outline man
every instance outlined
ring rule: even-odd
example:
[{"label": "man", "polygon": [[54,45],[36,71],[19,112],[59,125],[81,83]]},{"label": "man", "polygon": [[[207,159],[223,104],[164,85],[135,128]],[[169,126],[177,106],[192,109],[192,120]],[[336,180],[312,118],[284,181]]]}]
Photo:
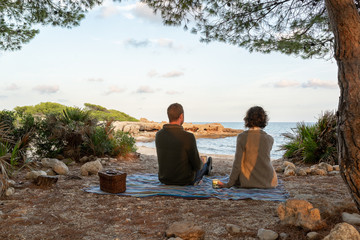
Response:
[{"label": "man", "polygon": [[184,122],[184,111],[182,105],[175,103],[168,107],[167,112],[169,120],[169,124],[165,124],[161,130],[157,132],[155,141],[158,159],[159,171],[158,175],[160,182],[169,185],[191,185],[198,184],[204,175],[210,174],[212,162],[211,156],[205,164],[200,159],[196,143],[196,140],[193,134],[185,131],[182,126]]}]

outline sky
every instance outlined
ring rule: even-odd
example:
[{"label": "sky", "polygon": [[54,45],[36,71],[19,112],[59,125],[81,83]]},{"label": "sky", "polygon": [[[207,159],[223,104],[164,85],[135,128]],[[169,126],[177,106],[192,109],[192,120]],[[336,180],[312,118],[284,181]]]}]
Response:
[{"label": "sky", "polygon": [[323,111],[337,109],[339,94],[337,82],[337,66],[335,60],[314,59],[304,60],[299,57],[274,53],[268,54],[250,53],[245,49],[217,42],[206,44],[199,41],[200,37],[178,27],[164,26],[160,16],[156,16],[148,7],[135,1],[116,3],[106,0],[103,5],[95,8],[89,12],[79,26],[71,29],[39,26],[40,33],[19,51],[9,52],[0,52],[0,109],[12,110],[15,106],[24,106],[35,105],[41,102],[55,102],[70,106],[84,107],[84,103],[90,103],[121,111],[139,119],[144,118],[154,121],[167,121],[166,109],[172,103],[177,102],[183,104],[186,122],[210,122],[243,121],[246,110],[255,105],[262,106],[267,112],[271,122],[315,122]]}]

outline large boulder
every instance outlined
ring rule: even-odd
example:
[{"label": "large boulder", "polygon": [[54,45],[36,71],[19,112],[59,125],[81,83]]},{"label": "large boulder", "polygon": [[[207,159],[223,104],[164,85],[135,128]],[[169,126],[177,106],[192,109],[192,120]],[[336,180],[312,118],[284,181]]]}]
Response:
[{"label": "large boulder", "polygon": [[97,174],[101,169],[102,171],[103,167],[100,161],[101,160],[98,160],[94,161],[88,162],[81,166],[81,175],[86,176],[94,174]]},{"label": "large boulder", "polygon": [[200,227],[195,225],[195,223],[191,222],[176,222],[172,224],[171,224],[167,230],[166,231],[166,237],[170,238],[171,237],[178,237],[184,240],[201,240],[205,238],[205,231]]},{"label": "large boulder", "polygon": [[59,162],[56,162],[52,168],[54,172],[55,172],[60,175],[67,175],[69,171],[69,170],[66,164],[61,161],[57,161]]},{"label": "large boulder", "polygon": [[360,240],[360,235],[358,231],[351,225],[347,223],[340,223],[336,225],[331,231],[323,240]]},{"label": "large boulder", "polygon": [[279,218],[283,224],[287,224],[295,226],[301,227],[307,230],[315,230],[320,229],[325,225],[321,219],[320,212],[318,208],[314,208],[312,204],[304,200],[291,199],[279,205],[277,210]]},{"label": "large boulder", "polygon": [[54,158],[42,158],[41,161],[41,163],[44,167],[49,168],[53,168],[55,164],[59,162],[59,160]]}]

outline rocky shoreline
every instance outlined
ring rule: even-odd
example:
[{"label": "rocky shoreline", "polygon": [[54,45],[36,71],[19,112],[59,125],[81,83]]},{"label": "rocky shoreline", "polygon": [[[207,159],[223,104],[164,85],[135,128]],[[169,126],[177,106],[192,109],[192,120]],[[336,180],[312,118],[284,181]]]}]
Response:
[{"label": "rocky shoreline", "polygon": [[[137,141],[142,142],[154,141],[156,132],[160,130],[167,122],[163,122],[159,123],[142,118],[139,122],[123,122],[117,121],[113,122],[114,129],[119,130],[130,133]],[[196,138],[221,138],[235,136],[244,131],[237,129],[225,128],[221,123],[198,124],[188,123],[184,123],[183,126],[185,131],[190,132],[194,134]]]}]

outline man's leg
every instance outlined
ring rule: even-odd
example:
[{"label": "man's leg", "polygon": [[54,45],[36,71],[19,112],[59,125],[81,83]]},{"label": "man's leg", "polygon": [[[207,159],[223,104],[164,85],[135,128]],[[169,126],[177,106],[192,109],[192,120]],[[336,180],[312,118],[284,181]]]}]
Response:
[{"label": "man's leg", "polygon": [[210,157],[209,156],[207,161],[199,171],[197,171],[195,178],[192,184],[195,185],[200,182],[204,175],[210,175],[212,167],[212,158]]}]

